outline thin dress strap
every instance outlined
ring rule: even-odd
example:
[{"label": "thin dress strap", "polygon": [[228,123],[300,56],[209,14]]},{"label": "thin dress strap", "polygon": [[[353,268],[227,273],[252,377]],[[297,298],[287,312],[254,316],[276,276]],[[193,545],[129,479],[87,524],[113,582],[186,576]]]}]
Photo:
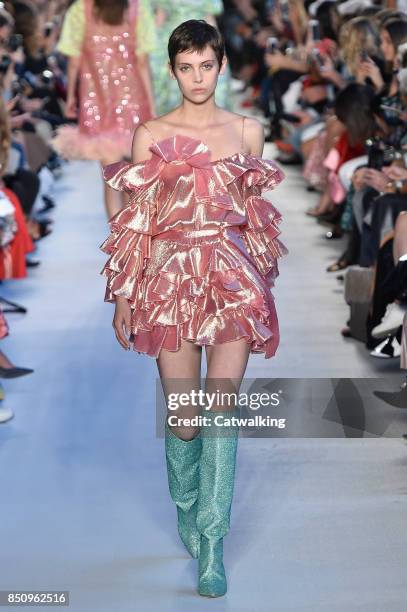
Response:
[{"label": "thin dress strap", "polygon": [[145,123],[141,123],[140,126],[144,127],[149,133],[154,144],[155,144],[155,140],[153,135],[150,129]]},{"label": "thin dress strap", "polygon": [[244,128],[245,116],[243,116],[242,119],[242,123],[241,140],[241,152],[244,153]]}]

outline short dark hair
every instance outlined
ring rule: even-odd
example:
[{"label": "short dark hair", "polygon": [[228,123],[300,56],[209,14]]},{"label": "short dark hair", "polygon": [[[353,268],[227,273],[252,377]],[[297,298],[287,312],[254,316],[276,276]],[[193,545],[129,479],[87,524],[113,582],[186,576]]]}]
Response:
[{"label": "short dark hair", "polygon": [[397,47],[406,42],[407,38],[407,21],[404,19],[391,19],[393,20],[386,21],[382,27],[383,29],[387,30],[391,40],[396,52],[397,52]]},{"label": "short dark hair", "polygon": [[188,50],[202,51],[205,47],[209,46],[213,49],[220,68],[225,52],[225,45],[224,40],[220,32],[214,27],[203,20],[198,20],[192,19],[182,23],[174,29],[170,36],[168,44],[168,53],[171,66],[174,71],[175,65],[175,58],[178,53]]}]

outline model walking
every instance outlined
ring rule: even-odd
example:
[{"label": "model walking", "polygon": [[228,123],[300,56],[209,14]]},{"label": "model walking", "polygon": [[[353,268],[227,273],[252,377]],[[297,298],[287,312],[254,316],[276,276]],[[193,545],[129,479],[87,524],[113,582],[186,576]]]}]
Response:
[{"label": "model walking", "polygon": [[201,409],[191,402],[174,412],[168,405],[169,393],[200,392],[201,346],[206,348],[207,370],[205,393],[238,392],[250,352],[264,353],[267,359],[274,355],[279,342],[278,323],[271,288],[278,273],[277,259],[288,251],[278,239],[281,215],[268,200],[261,197],[262,189],[275,187],[283,178],[282,171],[271,161],[261,159],[264,137],[260,122],[221,109],[213,102],[218,75],[225,69],[224,42],[218,31],[204,21],[190,20],[178,26],[170,36],[168,48],[173,77],[177,82],[183,97],[182,105],[167,114],[136,128],[133,147],[133,163],[114,163],[104,169],[105,179],[112,188],[130,192],[130,203],[110,221],[111,233],[100,248],[110,256],[101,273],[107,276],[106,301],[115,303],[114,328],[119,344],[156,358],[169,415],[177,420],[165,423],[165,444],[170,494],[177,505],[179,534],[191,555],[199,560],[199,594],[213,597],[223,595],[227,589],[223,557],[223,538],[229,530],[235,471],[238,427],[211,421],[233,415],[234,409],[219,402],[203,412],[210,417],[200,428],[183,419],[201,415]]},{"label": "model walking", "polygon": [[[77,117],[76,85],[79,77],[79,114],[77,126],[68,125],[60,127],[52,143],[57,152],[67,159],[95,159],[104,165],[126,158],[131,159],[131,147],[134,127],[155,115],[148,55],[156,45],[154,18],[147,0],[75,0],[66,13],[57,49],[68,56],[68,88],[65,114],[70,120]],[[105,188],[105,204],[109,219],[123,207],[122,197]]]}]

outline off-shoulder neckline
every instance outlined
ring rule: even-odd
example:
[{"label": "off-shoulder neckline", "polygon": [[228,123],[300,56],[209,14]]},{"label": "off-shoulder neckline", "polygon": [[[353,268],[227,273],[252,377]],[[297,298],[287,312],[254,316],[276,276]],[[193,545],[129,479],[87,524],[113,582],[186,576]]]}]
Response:
[{"label": "off-shoulder neckline", "polygon": [[[159,145],[165,142],[173,140],[178,137],[190,140],[204,146],[208,152],[212,153],[211,149],[208,146],[202,139],[195,138],[182,134],[177,133],[171,136],[161,139],[157,141],[155,140],[149,148],[151,150],[152,147]],[[227,156],[209,162],[210,165],[214,165],[218,163],[226,161],[236,157],[240,155],[247,157],[251,157],[259,159],[259,156],[256,156],[249,153],[241,152],[237,152]],[[135,165],[144,164],[152,160],[151,158],[137,162],[128,162]]]}]

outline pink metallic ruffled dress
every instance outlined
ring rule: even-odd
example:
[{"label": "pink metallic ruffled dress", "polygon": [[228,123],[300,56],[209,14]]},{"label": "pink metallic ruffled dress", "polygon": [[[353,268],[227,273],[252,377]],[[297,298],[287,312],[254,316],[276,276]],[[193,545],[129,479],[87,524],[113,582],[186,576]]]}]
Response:
[{"label": "pink metallic ruffled dress", "polygon": [[157,358],[161,349],[177,351],[183,338],[199,345],[214,345],[245,338],[253,353],[265,353],[265,359],[274,356],[279,342],[279,327],[271,289],[278,274],[277,258],[289,252],[278,238],[281,215],[271,202],[262,197],[262,190],[276,187],[284,179],[284,174],[273,162],[243,152],[210,162],[210,149],[202,141],[179,134],[151,144],[152,159],[137,163],[119,162],[104,167],[104,178],[112,188],[130,192],[129,204],[110,219],[111,233],[99,248],[110,256],[101,273],[108,278],[104,302],[114,302],[115,295],[127,297],[132,310],[131,326],[133,350]]}]

